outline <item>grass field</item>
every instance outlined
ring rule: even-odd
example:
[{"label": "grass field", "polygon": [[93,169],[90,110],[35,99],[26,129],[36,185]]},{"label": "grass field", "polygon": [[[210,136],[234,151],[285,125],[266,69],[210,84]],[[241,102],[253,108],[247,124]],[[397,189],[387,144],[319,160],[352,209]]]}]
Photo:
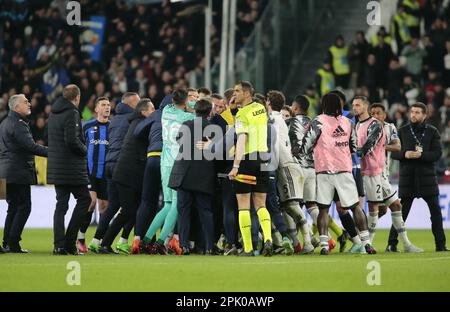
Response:
[{"label": "grass field", "polygon": [[[155,256],[141,255],[137,256],[88,254],[83,256],[51,256],[52,244],[52,230],[26,229],[23,238],[23,247],[29,249],[31,253],[26,255],[0,254],[0,291],[189,291],[376,291],[450,291],[450,253],[435,253],[431,231],[409,231],[410,240],[427,251],[422,254],[384,254],[387,231],[378,231],[375,241],[375,246],[380,251],[376,256],[341,254],[334,252],[329,256],[312,255],[241,258],[237,257],[175,256]],[[80,286],[69,286],[65,280],[69,271],[66,267],[68,262],[75,260],[81,264]],[[367,268],[368,263],[373,260],[379,261],[381,273],[381,286],[371,286],[367,285],[367,275],[371,272]],[[88,234],[92,234],[94,229],[89,229]],[[448,229],[446,237],[450,237]]]}]

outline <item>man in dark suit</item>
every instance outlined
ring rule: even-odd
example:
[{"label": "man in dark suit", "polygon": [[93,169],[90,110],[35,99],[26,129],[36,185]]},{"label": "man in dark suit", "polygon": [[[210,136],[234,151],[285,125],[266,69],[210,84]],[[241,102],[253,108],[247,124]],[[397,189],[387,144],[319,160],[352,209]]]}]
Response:
[{"label": "man in dark suit", "polygon": [[[425,123],[427,115],[427,109],[424,103],[416,103],[411,106],[409,114],[410,116],[410,123],[399,129],[399,136],[401,143],[401,152],[392,152],[392,157],[400,161],[399,197],[401,198],[403,218],[406,222],[409,213],[413,202],[415,198],[423,198],[428,205],[431,215],[432,231],[435,239],[436,251],[449,251],[446,246],[446,239],[443,227],[441,210],[439,204],[439,191],[436,173],[435,165],[442,155],[442,151],[439,131],[434,127]],[[390,232],[387,250],[389,252],[396,252],[398,243],[397,236],[397,231],[392,227]]]},{"label": "man in dark suit", "polygon": [[[47,183],[55,185],[57,203],[54,215],[54,255],[78,254],[77,250],[75,245],[78,231],[91,203],[91,199],[88,187],[89,182],[87,172],[87,149],[84,143],[80,114],[78,109],[80,101],[80,90],[76,85],[70,84],[65,87],[63,91],[63,96],[56,100],[52,107],[48,122],[48,141],[49,147],[48,154]],[[77,201],[67,231],[65,231],[64,218],[69,207],[68,204],[71,193]]]},{"label": "man in dark suit", "polygon": [[31,113],[31,104],[23,93],[9,97],[9,112],[8,116],[0,125],[0,178],[6,179],[7,187],[7,196],[8,210],[4,229],[3,246],[5,250],[14,253],[28,253],[28,251],[22,249],[19,243],[21,239],[21,235],[31,211],[31,185],[37,183],[34,156],[37,155],[47,157],[47,148],[41,145],[35,143],[31,134],[27,118]]},{"label": "man in dark suit", "polygon": [[168,187],[178,190],[178,231],[180,239],[180,245],[183,250],[183,254],[187,254],[189,250],[189,239],[191,219],[191,209],[193,205],[197,208],[204,236],[205,250],[205,254],[209,255],[213,255],[214,239],[213,196],[215,189],[215,169],[213,159],[206,159],[202,151],[196,148],[196,141],[203,141],[203,133],[205,128],[210,124],[208,118],[212,109],[212,103],[207,99],[200,99],[194,106],[196,117],[194,120],[186,121],[179,130],[178,139],[180,146],[180,151],[172,169]]}]

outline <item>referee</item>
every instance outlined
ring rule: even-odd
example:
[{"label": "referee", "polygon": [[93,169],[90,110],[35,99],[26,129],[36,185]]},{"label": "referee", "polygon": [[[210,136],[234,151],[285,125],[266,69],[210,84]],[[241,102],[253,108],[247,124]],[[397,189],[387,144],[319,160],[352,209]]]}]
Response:
[{"label": "referee", "polygon": [[[265,107],[261,104],[252,101],[254,90],[250,82],[242,81],[235,85],[234,90],[235,101],[238,106],[242,107],[236,115],[236,122],[235,126],[237,137],[235,157],[232,170],[228,174],[229,178],[235,181],[233,185],[235,190],[238,203],[239,217],[239,224],[244,244],[244,250],[241,255],[244,256],[253,256],[250,209],[251,205],[250,198],[252,198],[264,236],[264,247],[262,253],[266,256],[272,256],[272,251],[271,220],[270,215],[266,207],[266,197],[269,185],[269,173],[267,164],[263,164],[261,154],[268,152],[267,140],[268,130],[268,119]],[[256,185],[249,184],[240,182],[236,180],[238,174],[256,176]]]},{"label": "referee", "polygon": [[87,151],[88,165],[89,189],[92,201],[88,211],[78,234],[77,247],[78,251],[85,253],[87,252],[85,241],[85,234],[90,224],[98,199],[99,209],[99,213],[103,214],[108,205],[107,182],[105,174],[105,160],[109,145],[109,139],[108,132],[111,107],[108,97],[98,97],[95,102],[95,110],[97,117],[84,123],[83,126],[83,133],[88,152]]}]

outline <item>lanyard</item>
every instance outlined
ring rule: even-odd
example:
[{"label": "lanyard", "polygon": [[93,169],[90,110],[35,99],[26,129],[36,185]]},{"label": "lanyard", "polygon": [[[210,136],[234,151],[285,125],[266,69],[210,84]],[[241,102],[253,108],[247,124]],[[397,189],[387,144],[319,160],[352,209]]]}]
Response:
[{"label": "lanyard", "polygon": [[421,136],[420,141],[419,140],[413,130],[411,124],[409,126],[411,133],[413,136],[417,144],[417,145],[422,146],[422,143],[427,127],[426,123],[424,129],[424,130]]}]

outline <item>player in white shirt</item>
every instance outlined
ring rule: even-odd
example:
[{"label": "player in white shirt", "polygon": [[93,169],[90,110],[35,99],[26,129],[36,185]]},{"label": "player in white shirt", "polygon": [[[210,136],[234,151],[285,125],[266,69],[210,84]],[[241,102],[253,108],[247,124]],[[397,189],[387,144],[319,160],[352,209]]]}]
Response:
[{"label": "player in white shirt", "polygon": [[281,113],[281,110],[285,104],[285,97],[280,91],[268,91],[267,100],[267,109],[274,128],[275,128],[276,136],[275,144],[273,144],[273,152],[278,162],[278,166],[276,171],[277,179],[277,185],[281,210],[291,217],[295,222],[297,229],[301,231],[304,240],[303,253],[310,253],[314,251],[314,247],[311,243],[310,230],[304,214],[301,208],[300,203],[303,197],[303,190],[304,178],[302,170],[297,161],[291,152],[291,147],[289,135],[289,130],[285,121]]}]

